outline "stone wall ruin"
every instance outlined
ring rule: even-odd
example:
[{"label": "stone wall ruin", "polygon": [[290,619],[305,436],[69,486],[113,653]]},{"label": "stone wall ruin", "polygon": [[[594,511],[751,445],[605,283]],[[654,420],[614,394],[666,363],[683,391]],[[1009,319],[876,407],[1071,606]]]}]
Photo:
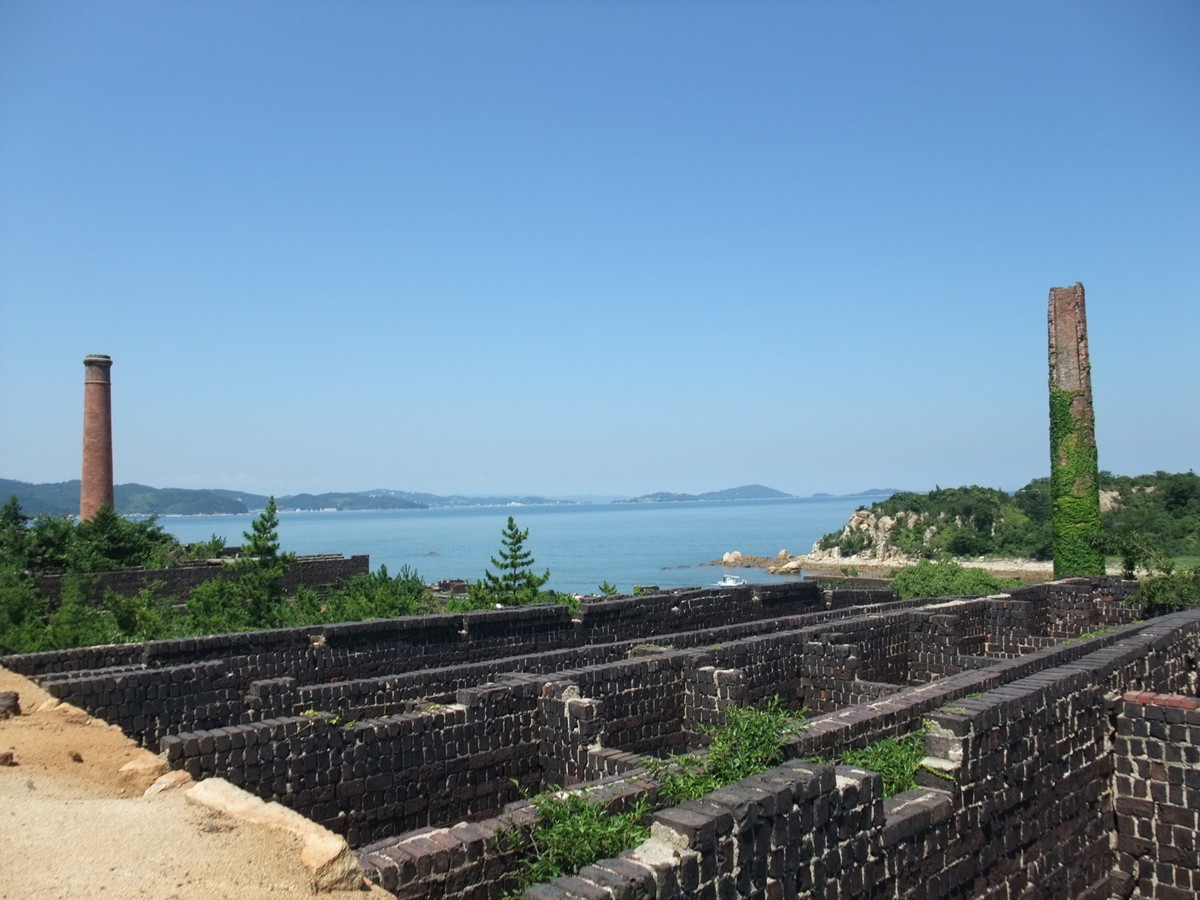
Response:
[{"label": "stone wall ruin", "polygon": [[[195,777],[221,776],[264,799],[277,801],[346,836],[372,878],[399,897],[498,897],[534,812],[524,797],[550,786],[584,786],[619,806],[655,787],[642,768],[642,757],[695,749],[726,707],[780,697],[790,708],[814,710],[781,767],[656,815],[647,844],[530,892],[535,897],[1037,897],[1182,896],[1200,884],[1194,841],[1200,784],[1193,785],[1200,733],[1195,706],[1200,610],[1136,622],[1132,582],[1074,578],[994,597],[915,600],[824,593],[809,583],[674,592],[585,602],[574,619],[561,607],[542,607],[346,624],[3,658],[1,664],[38,680],[49,692],[111,722]],[[922,787],[885,800],[877,773],[803,761],[916,730],[929,722]]]}]

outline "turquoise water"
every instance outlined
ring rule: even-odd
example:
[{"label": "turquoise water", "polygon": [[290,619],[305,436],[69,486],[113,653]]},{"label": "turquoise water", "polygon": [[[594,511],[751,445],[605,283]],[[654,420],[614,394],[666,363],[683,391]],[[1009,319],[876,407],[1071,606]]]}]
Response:
[{"label": "turquoise water", "polygon": [[[300,554],[328,553],[369,554],[373,570],[384,564],[394,575],[404,564],[416,570],[427,583],[449,578],[479,579],[499,550],[502,530],[510,514],[530,535],[524,546],[533,553],[538,571],[551,570],[550,589],[593,594],[603,580],[614,584],[625,594],[636,584],[653,584],[664,588],[713,585],[723,574],[722,566],[708,564],[735,549],[747,555],[774,556],[783,548],[794,554],[808,552],[819,536],[840,528],[864,500],[858,497],[783,500],[499,507],[410,510],[280,513],[279,537],[283,549]],[[213,533],[226,538],[228,545],[241,544],[254,515],[232,516],[162,517],[159,524],[185,542],[208,539]],[[744,568],[736,573],[753,582],[776,582],[787,578]]]}]

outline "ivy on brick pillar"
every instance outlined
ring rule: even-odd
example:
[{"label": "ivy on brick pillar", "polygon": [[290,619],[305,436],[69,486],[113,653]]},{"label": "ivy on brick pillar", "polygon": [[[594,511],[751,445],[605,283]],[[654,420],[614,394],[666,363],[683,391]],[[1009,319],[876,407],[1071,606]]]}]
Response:
[{"label": "ivy on brick pillar", "polygon": [[1077,283],[1071,287],[1051,289],[1049,297],[1049,368],[1052,529],[1052,552],[1055,577],[1104,574],[1099,501],[1098,467],[1083,285]]}]

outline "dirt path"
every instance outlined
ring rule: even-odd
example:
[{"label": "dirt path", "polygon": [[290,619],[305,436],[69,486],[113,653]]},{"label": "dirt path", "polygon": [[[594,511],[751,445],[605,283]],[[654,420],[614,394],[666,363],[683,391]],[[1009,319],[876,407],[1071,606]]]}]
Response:
[{"label": "dirt path", "polygon": [[[310,897],[314,892],[312,877],[300,860],[301,839],[286,831],[247,824],[188,802],[181,788],[144,797],[144,790],[158,777],[159,771],[120,772],[128,762],[156,762],[113,727],[94,719],[74,707],[59,704],[29,681],[0,667],[0,691],[17,691],[23,715],[0,721],[0,761],[11,752],[14,765],[0,765],[0,899],[7,900],[38,898],[170,898],[181,899]],[[334,891],[320,896],[342,900],[372,896],[366,892]]]}]

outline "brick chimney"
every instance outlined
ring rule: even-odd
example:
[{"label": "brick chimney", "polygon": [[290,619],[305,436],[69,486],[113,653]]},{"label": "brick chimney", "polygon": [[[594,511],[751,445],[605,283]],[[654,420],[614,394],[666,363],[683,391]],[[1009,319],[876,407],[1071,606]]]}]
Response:
[{"label": "brick chimney", "polygon": [[1050,392],[1050,497],[1052,505],[1052,554],[1055,577],[1105,575],[1105,561],[1100,545],[1102,533],[1100,516],[1098,466],[1084,292],[1083,284],[1077,283],[1071,287],[1051,288],[1048,315]]},{"label": "brick chimney", "polygon": [[115,508],[112,446],[110,356],[94,354],[84,358],[85,372],[85,384],[82,469],[80,504],[80,521],[90,519],[105,505]]}]

